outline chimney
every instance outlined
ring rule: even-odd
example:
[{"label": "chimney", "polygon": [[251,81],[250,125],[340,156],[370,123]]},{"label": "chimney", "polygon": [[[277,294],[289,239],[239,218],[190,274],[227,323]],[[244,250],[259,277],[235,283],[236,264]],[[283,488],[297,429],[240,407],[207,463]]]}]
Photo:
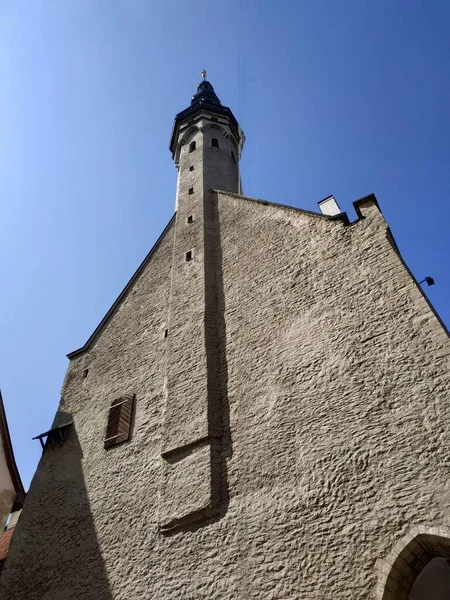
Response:
[{"label": "chimney", "polygon": [[334,216],[340,214],[341,212],[340,208],[336,200],[333,195],[332,195],[317,203],[322,214],[329,216]]}]

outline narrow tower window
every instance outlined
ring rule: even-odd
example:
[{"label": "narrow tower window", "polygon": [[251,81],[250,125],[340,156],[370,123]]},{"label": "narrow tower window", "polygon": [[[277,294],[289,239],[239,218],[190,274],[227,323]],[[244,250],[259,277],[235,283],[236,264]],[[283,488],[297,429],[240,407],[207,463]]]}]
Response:
[{"label": "narrow tower window", "polygon": [[193,222],[193,216],[191,215],[190,214],[187,218],[187,223],[189,224]]},{"label": "narrow tower window", "polygon": [[189,188],[188,192],[190,195],[194,193],[194,188],[192,187],[190,188]]},{"label": "narrow tower window", "polygon": [[187,251],[185,255],[185,259],[187,262],[192,260],[192,251]]},{"label": "narrow tower window", "polygon": [[219,142],[217,138],[212,138],[211,143],[212,141],[212,147],[217,148],[219,148]]},{"label": "narrow tower window", "polygon": [[85,369],[83,372],[83,378],[87,378],[89,370],[90,369]]},{"label": "narrow tower window", "polygon": [[236,163],[236,159],[235,155],[233,151],[231,151],[231,157],[234,163]]},{"label": "narrow tower window", "polygon": [[189,152],[193,152],[196,148],[196,143],[197,142],[193,141],[189,144]]},{"label": "narrow tower window", "polygon": [[106,434],[104,442],[104,446],[106,449],[128,440],[131,434],[131,429],[132,415],[134,403],[134,394],[128,394],[113,401],[109,410],[108,420]]}]

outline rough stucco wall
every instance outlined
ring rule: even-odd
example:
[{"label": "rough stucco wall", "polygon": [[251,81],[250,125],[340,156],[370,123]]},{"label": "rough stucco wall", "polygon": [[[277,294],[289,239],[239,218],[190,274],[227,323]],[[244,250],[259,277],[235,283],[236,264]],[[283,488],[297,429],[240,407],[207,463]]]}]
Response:
[{"label": "rough stucco wall", "polygon": [[414,525],[444,523],[450,519],[446,460],[449,417],[445,402],[448,395],[448,339],[387,239],[386,226],[374,204],[360,207],[366,218],[352,226],[221,194],[219,201],[221,262],[226,334],[226,390],[229,403],[232,447],[227,460],[228,511],[219,522],[164,540],[162,598],[277,598],[375,598],[378,573],[375,560],[386,555],[398,539]]},{"label": "rough stucco wall", "polygon": [[[62,448],[45,453],[25,505],[0,587],[1,597],[19,600],[92,598],[180,600],[321,599],[376,598],[377,559],[385,556],[410,527],[419,524],[450,524],[450,500],[448,480],[448,339],[386,237],[386,226],[374,204],[361,204],[364,219],[353,226],[220,193],[207,217],[214,221],[217,244],[214,252],[218,345],[220,372],[218,376],[224,408],[223,433],[222,514],[208,523],[191,526],[170,536],[158,532],[159,497],[162,482],[161,425],[163,421],[165,356],[163,337],[168,301],[168,273],[172,248],[171,234],[164,238],[144,273],[90,351],[70,363],[61,411],[74,416],[76,432]],[[109,401],[126,390],[138,395],[133,441],[106,452],[102,443]],[[193,485],[188,470],[177,475],[177,490]],[[182,412],[176,425],[182,429],[186,418]],[[90,369],[87,380],[80,378],[85,367]],[[88,549],[76,545],[80,534]]]},{"label": "rough stucco wall", "polygon": [[235,493],[243,510],[236,533],[251,579],[241,597],[308,598],[372,598],[376,581],[375,559],[386,554],[397,539],[416,523],[447,523],[450,519],[448,472],[449,389],[447,336],[402,265],[386,236],[386,226],[376,206],[369,202],[361,208],[366,219],[350,226],[224,195],[219,199],[227,339],[228,389],[233,435],[233,457],[229,469],[231,504]]}]

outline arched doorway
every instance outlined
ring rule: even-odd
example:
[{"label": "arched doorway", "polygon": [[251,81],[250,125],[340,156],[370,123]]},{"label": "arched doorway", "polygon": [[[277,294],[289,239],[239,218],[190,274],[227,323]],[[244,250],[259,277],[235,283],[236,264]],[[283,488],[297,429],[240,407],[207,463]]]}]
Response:
[{"label": "arched doorway", "polygon": [[409,596],[409,600],[450,600],[450,560],[443,558],[433,558],[418,576],[413,585]]},{"label": "arched doorway", "polygon": [[376,596],[378,600],[450,600],[450,529],[446,527],[427,528],[419,527],[412,531],[395,545],[394,549],[387,558],[378,562],[378,566],[382,572]]}]

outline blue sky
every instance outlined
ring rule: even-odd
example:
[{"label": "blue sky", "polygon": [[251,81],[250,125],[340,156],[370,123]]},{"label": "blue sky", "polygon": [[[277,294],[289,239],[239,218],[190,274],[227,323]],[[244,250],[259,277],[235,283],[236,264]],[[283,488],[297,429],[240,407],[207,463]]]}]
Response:
[{"label": "blue sky", "polygon": [[66,354],[84,344],[174,213],[176,174],[168,148],[174,114],[187,107],[204,67],[222,102],[232,108],[248,137],[241,167],[245,194],[312,210],[321,199],[332,193],[353,219],[352,201],[374,191],[406,261],[418,279],[432,274],[437,284],[425,291],[448,326],[450,319],[449,237],[450,199],[449,139],[450,135],[450,3],[437,1],[275,0],[188,1],[184,0],[0,0],[0,284],[0,380],[19,469],[27,487],[40,457],[40,446],[30,439],[50,427],[57,405],[67,363]]}]

